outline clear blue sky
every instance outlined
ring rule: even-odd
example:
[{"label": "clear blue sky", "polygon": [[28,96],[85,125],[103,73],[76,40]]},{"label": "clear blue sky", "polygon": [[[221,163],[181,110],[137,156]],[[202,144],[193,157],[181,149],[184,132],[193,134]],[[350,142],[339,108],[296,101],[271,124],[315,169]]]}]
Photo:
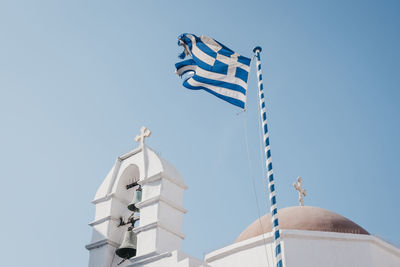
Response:
[{"label": "clear blue sky", "polygon": [[[198,257],[214,249],[230,244],[258,216],[250,175],[253,171],[263,214],[265,210],[258,129],[257,92],[254,72],[250,74],[248,97],[248,113],[237,116],[238,109],[204,92],[194,92],[183,88],[180,79],[174,75],[174,65],[181,50],[176,44],[178,35],[184,32],[209,35],[249,58],[255,45],[263,46],[262,59],[279,208],[297,205],[297,196],[291,184],[301,175],[308,193],[305,203],[334,211],[351,219],[369,231],[400,246],[399,180],[400,120],[400,1],[160,1],[77,1],[35,1],[1,0],[0,6],[0,105],[1,219],[0,223],[2,266],[66,266],[88,266],[88,253],[84,247],[90,241],[91,229],[87,224],[94,218],[94,207],[90,202],[100,184],[118,156],[137,146],[133,139],[143,124],[154,132],[148,143],[182,173],[189,188],[185,193],[184,207],[190,211],[184,217],[184,231],[187,237],[183,244],[183,250]],[[252,162],[250,170],[247,160],[243,125],[246,117]]]}]

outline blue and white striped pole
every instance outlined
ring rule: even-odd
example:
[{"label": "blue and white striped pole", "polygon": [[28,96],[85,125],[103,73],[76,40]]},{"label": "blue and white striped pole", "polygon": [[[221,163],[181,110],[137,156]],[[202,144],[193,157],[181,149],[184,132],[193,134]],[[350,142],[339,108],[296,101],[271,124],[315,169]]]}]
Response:
[{"label": "blue and white striped pole", "polygon": [[272,162],[271,156],[270,143],[267,123],[266,112],[265,98],[263,88],[262,73],[261,69],[260,52],[263,50],[258,46],[253,49],[254,54],[255,52],[256,60],[257,74],[259,93],[261,118],[263,130],[263,134],[265,146],[266,165],[268,172],[268,185],[271,205],[270,209],[271,213],[272,226],[272,230],[274,238],[275,254],[276,263],[276,267],[283,267],[282,258],[282,254],[281,249],[279,225],[278,221],[276,192],[274,182]]}]

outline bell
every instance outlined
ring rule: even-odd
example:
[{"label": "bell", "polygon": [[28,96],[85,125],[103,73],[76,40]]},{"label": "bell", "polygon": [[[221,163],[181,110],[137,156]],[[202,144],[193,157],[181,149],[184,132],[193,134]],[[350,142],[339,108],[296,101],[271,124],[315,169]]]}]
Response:
[{"label": "bell", "polygon": [[137,240],[136,236],[131,229],[127,229],[129,230],[125,233],[123,241],[121,245],[115,252],[118,256],[124,259],[128,259],[132,257],[136,256],[136,252]]},{"label": "bell", "polygon": [[128,205],[128,209],[135,212],[140,210],[136,207],[136,204],[140,202],[142,198],[142,190],[140,186],[134,193],[132,202]]}]

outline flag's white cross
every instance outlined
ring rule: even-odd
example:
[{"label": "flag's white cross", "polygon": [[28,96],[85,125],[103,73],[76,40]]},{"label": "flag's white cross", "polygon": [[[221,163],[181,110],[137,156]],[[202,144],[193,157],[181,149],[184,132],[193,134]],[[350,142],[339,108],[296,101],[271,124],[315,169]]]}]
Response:
[{"label": "flag's white cross", "polygon": [[236,56],[229,58],[231,59],[230,62],[227,73],[227,76],[231,77],[235,77],[236,73],[238,57]]},{"label": "flag's white cross", "polygon": [[300,206],[304,206],[304,202],[303,197],[305,197],[307,195],[306,190],[302,188],[302,178],[300,177],[298,177],[297,180],[293,185],[295,189],[296,190],[298,191],[299,203]]},{"label": "flag's white cross", "polygon": [[145,139],[146,137],[150,137],[151,135],[151,131],[147,128],[144,126],[142,126],[140,130],[141,133],[135,137],[135,141],[138,142],[140,142],[140,147],[143,148],[145,143]]},{"label": "flag's white cross", "polygon": [[[237,78],[235,77],[236,73],[236,70],[238,66],[238,58],[239,55],[236,53],[235,52],[232,56],[228,57],[218,54],[217,55],[216,59],[228,65],[227,76],[230,77]],[[239,65],[243,65],[241,64],[239,64]]]}]

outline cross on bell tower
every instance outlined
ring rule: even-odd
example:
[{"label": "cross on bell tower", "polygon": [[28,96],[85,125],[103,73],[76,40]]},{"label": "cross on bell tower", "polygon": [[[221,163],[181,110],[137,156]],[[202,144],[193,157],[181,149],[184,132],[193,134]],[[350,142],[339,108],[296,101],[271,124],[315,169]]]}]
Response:
[{"label": "cross on bell tower", "polygon": [[302,188],[302,178],[300,177],[298,177],[297,180],[293,185],[295,189],[296,190],[298,191],[299,205],[300,206],[304,206],[304,202],[303,197],[305,197],[307,195],[306,190]]},{"label": "cross on bell tower", "polygon": [[145,139],[146,137],[150,137],[151,136],[151,132],[147,127],[143,126],[142,126],[140,130],[141,133],[135,137],[135,141],[138,142],[140,142],[140,147],[143,148],[145,143]]}]

